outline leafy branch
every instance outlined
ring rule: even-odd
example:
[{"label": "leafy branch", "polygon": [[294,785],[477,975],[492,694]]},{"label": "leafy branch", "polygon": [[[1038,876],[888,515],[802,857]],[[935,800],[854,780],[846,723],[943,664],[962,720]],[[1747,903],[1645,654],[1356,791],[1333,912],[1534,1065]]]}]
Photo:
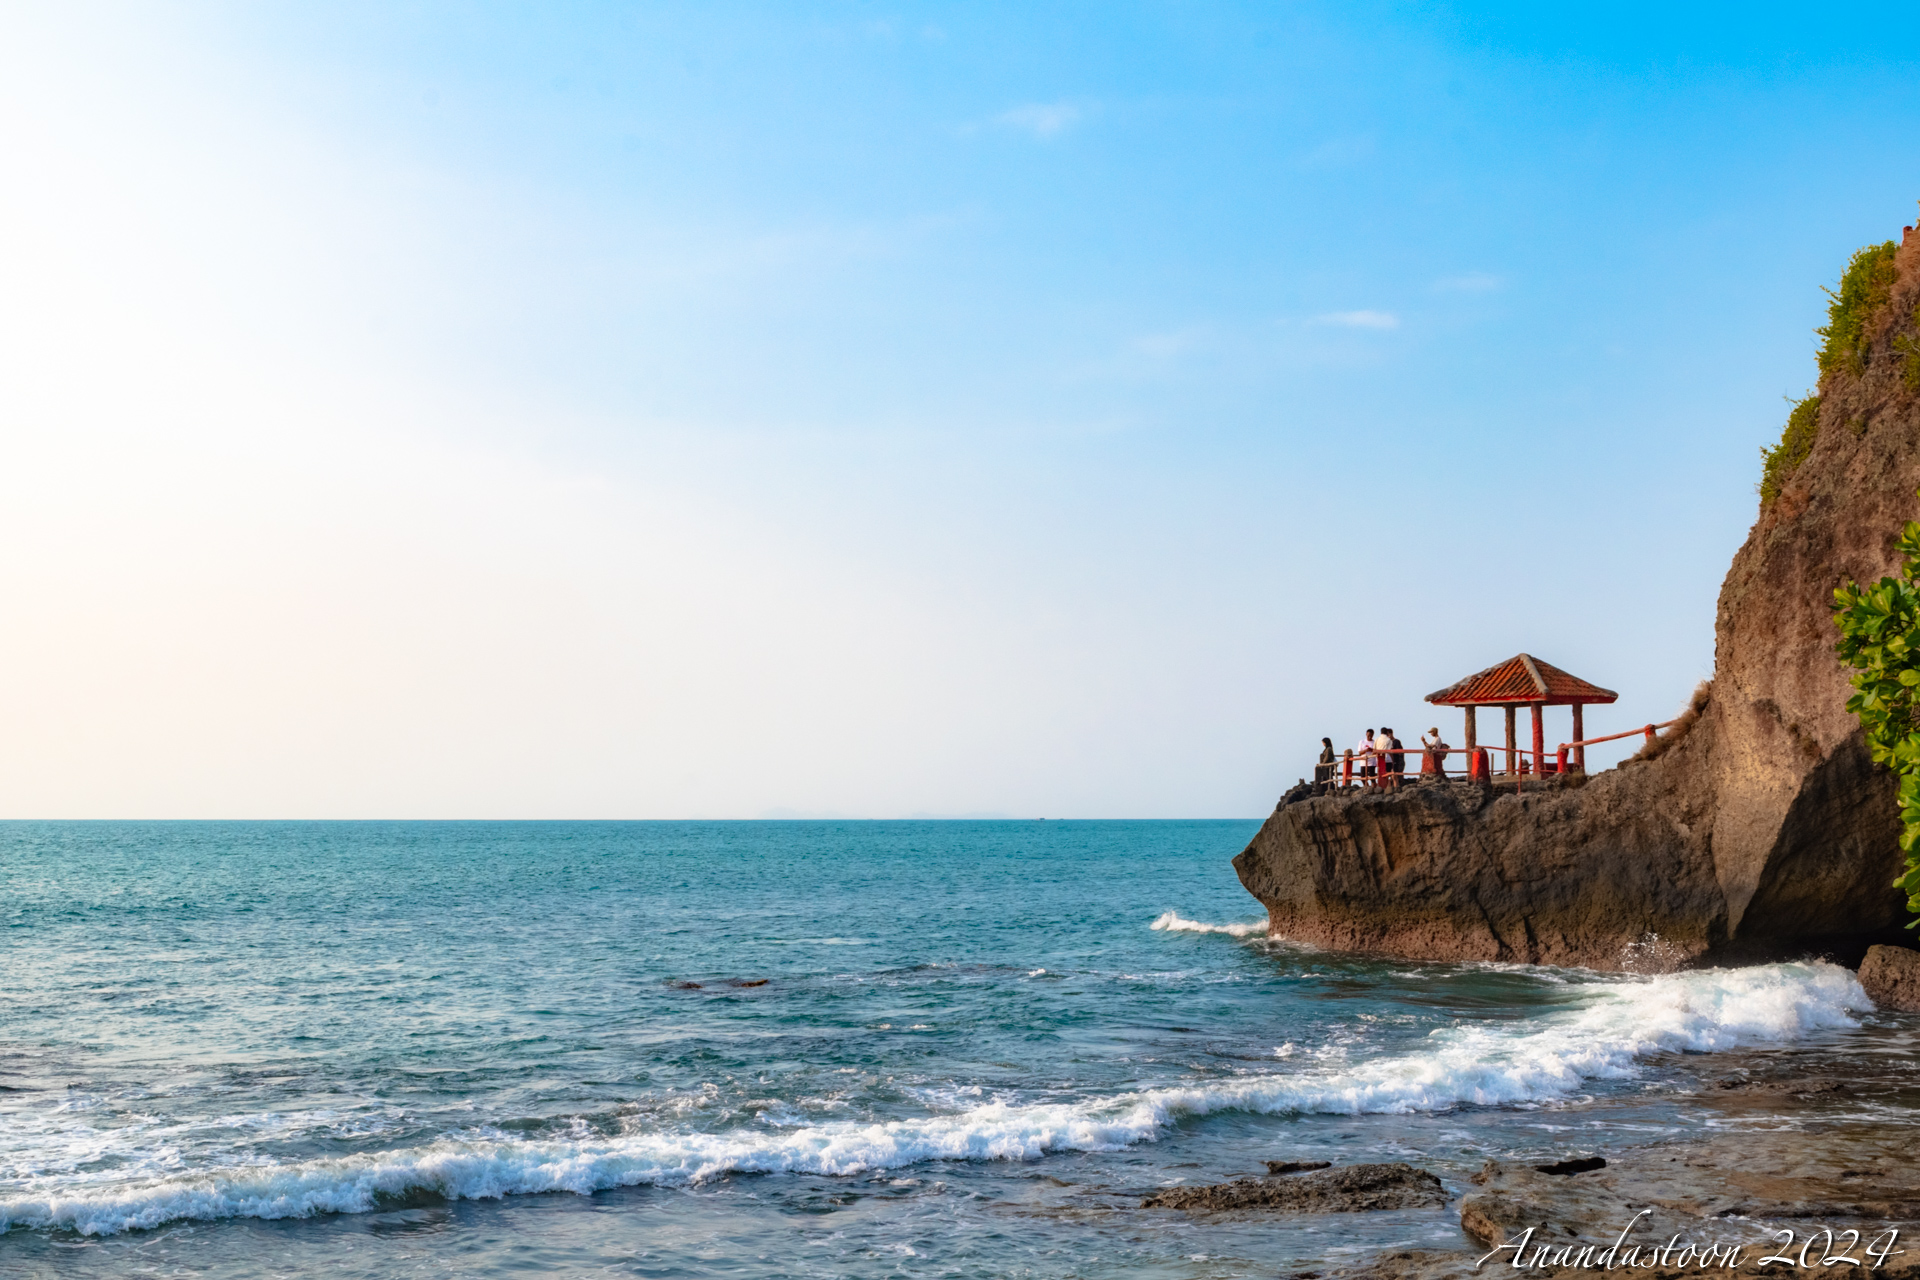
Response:
[{"label": "leafy branch", "polygon": [[[1900,577],[1884,577],[1868,587],[1851,582],[1836,590],[1834,619],[1843,637],[1835,648],[1841,660],[1856,670],[1851,682],[1856,691],[1845,707],[1860,720],[1874,761],[1892,769],[1899,779],[1898,794],[1902,824],[1900,846],[1906,857],[1903,873],[1893,884],[1907,892],[1909,911],[1920,913],[1920,753],[1920,580],[1920,522],[1907,522],[1896,545],[1904,560]],[[1920,918],[1907,927],[1920,927]]]}]

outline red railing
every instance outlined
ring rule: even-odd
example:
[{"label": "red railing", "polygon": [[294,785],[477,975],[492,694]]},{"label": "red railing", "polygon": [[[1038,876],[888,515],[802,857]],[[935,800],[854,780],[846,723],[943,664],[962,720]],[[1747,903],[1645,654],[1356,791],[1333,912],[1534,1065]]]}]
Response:
[{"label": "red railing", "polygon": [[1567,767],[1567,752],[1572,749],[1644,734],[1646,743],[1651,745],[1656,739],[1656,730],[1669,727],[1677,723],[1680,716],[1669,721],[1658,724],[1648,724],[1643,728],[1605,736],[1560,744],[1557,749],[1558,769],[1564,773]]},{"label": "red railing", "polygon": [[[1317,785],[1330,785],[1374,787],[1400,785],[1410,776],[1447,778],[1446,757],[1469,752],[1466,747],[1419,747],[1357,753],[1349,749],[1332,763],[1316,762],[1314,780]],[[1520,747],[1489,747],[1476,745],[1463,773],[1468,779],[1493,779],[1491,756],[1497,753],[1509,754],[1510,760],[1504,775],[1515,779],[1516,788],[1528,772],[1540,776],[1569,773],[1568,751],[1643,734],[1648,744],[1656,740],[1656,731],[1677,724],[1679,718],[1624,732],[1559,744],[1549,765],[1545,754]],[[1397,770],[1380,768],[1394,756],[1421,756],[1422,768],[1413,776],[1403,768]],[[1527,757],[1535,757],[1532,770],[1527,767]]]}]

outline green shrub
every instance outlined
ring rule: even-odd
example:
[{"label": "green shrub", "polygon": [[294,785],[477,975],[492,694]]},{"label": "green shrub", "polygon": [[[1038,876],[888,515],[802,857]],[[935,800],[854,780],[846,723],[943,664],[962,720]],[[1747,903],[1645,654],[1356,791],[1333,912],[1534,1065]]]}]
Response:
[{"label": "green shrub", "polygon": [[1820,397],[1817,393],[1811,393],[1794,402],[1779,444],[1772,448],[1762,448],[1763,474],[1758,487],[1763,507],[1772,502],[1778,495],[1786,480],[1810,452],[1818,432]]},{"label": "green shrub", "polygon": [[[1908,893],[1908,910],[1920,914],[1920,754],[1920,594],[1920,522],[1907,522],[1896,547],[1905,558],[1900,578],[1886,577],[1866,588],[1851,582],[1835,591],[1835,621],[1843,636],[1835,649],[1843,662],[1857,670],[1851,681],[1856,692],[1846,703],[1846,710],[1860,719],[1874,761],[1890,768],[1897,775],[1902,824],[1900,846],[1906,856],[1904,870],[1894,884]],[[1920,919],[1907,927],[1920,927]]]},{"label": "green shrub", "polygon": [[1861,249],[1853,255],[1841,279],[1839,291],[1825,290],[1830,298],[1828,324],[1815,331],[1825,340],[1817,358],[1823,376],[1842,369],[1857,375],[1863,370],[1867,344],[1866,325],[1873,311],[1886,302],[1896,276],[1895,243],[1891,240]]}]

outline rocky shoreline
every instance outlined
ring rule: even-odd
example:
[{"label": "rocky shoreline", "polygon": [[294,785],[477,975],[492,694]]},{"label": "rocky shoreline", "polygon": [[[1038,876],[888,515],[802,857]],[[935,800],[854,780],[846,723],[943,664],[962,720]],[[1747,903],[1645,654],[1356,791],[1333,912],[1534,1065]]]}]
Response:
[{"label": "rocky shoreline", "polygon": [[[1390,1250],[1357,1265],[1298,1273],[1290,1280],[1450,1280],[1471,1275],[1627,1272],[1658,1277],[1809,1274],[1832,1280],[1870,1274],[1888,1280],[1920,1278],[1920,1175],[1911,1156],[1920,1132],[1910,1117],[1920,1099],[1920,1078],[1862,1080],[1856,1071],[1845,1078],[1815,1074],[1738,1075],[1714,1083],[1709,1104],[1725,1112],[1725,1128],[1709,1138],[1580,1152],[1548,1164],[1489,1161],[1450,1197],[1434,1174],[1405,1164],[1363,1164],[1165,1191],[1145,1198],[1143,1206],[1203,1215],[1300,1214],[1432,1207],[1459,1222],[1458,1249]],[[1909,1115],[1879,1121],[1862,1114],[1890,1104]],[[1871,1246],[1881,1251],[1877,1263],[1862,1252]],[[1762,1261],[1786,1253],[1793,1262]]]},{"label": "rocky shoreline", "polygon": [[1747,1131],[1706,1141],[1631,1149],[1608,1156],[1605,1168],[1560,1177],[1528,1166],[1489,1161],[1457,1204],[1464,1247],[1459,1253],[1401,1250],[1335,1274],[1355,1280],[1445,1280],[1470,1274],[1526,1272],[1549,1275],[1622,1271],[1658,1276],[1818,1274],[1826,1278],[1868,1273],[1891,1278],[1920,1276],[1920,1176],[1910,1158],[1916,1134],[1911,1125],[1859,1123],[1796,1131]]}]

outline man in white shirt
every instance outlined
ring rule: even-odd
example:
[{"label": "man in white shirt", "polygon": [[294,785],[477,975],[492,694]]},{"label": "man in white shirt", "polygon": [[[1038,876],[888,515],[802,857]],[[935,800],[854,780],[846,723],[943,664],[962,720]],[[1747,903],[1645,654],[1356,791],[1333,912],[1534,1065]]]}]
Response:
[{"label": "man in white shirt", "polygon": [[1355,749],[1355,754],[1362,762],[1360,773],[1363,778],[1372,778],[1375,774],[1375,756],[1377,752],[1374,729],[1368,728]]}]

